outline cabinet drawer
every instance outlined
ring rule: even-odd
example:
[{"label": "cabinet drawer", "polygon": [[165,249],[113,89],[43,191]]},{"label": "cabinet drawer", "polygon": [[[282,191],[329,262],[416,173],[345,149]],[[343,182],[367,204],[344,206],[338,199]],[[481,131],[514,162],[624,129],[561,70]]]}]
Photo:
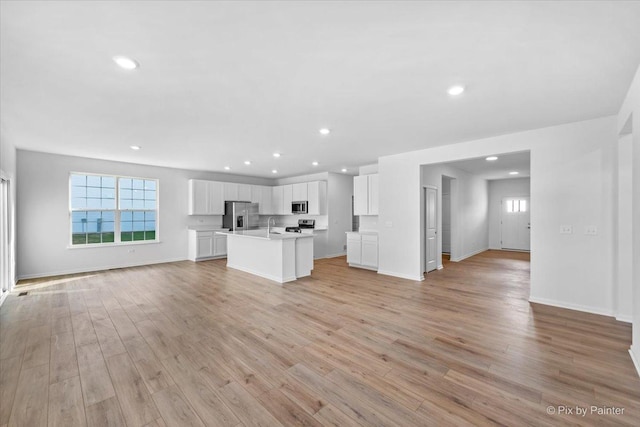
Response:
[{"label": "cabinet drawer", "polygon": [[377,243],[378,239],[378,236],[374,235],[362,235],[361,237],[363,242],[366,242]]},{"label": "cabinet drawer", "polygon": [[200,238],[210,238],[214,236],[214,232],[210,231],[198,231],[197,233],[197,237]]}]

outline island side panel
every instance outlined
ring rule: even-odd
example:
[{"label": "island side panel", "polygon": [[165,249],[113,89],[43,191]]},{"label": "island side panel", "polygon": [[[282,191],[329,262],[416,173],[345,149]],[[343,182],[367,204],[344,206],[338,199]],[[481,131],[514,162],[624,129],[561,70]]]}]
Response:
[{"label": "island side panel", "polygon": [[295,239],[295,273],[298,278],[311,275],[311,271],[313,270],[314,258],[314,236]]},{"label": "island side panel", "polygon": [[[281,240],[258,238],[240,235],[228,234],[227,249],[227,267],[237,269],[281,283],[296,280],[294,259],[295,255],[295,239],[287,240]],[[287,262],[287,258],[291,258],[291,261]]]}]

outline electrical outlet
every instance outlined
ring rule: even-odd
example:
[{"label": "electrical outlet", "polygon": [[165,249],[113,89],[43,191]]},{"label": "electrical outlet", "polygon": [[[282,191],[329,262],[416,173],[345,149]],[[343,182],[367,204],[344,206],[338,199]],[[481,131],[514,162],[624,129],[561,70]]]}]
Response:
[{"label": "electrical outlet", "polygon": [[573,229],[571,225],[561,225],[560,228],[560,234],[571,234],[573,233]]},{"label": "electrical outlet", "polygon": [[386,227],[390,228],[393,227],[393,222],[391,221],[385,221],[385,227]]},{"label": "electrical outlet", "polygon": [[128,253],[134,253],[135,251],[135,249],[128,249]]},{"label": "electrical outlet", "polygon": [[598,235],[597,226],[593,225],[590,225],[585,227],[585,235]]},{"label": "electrical outlet", "polygon": [[343,245],[343,250],[347,250],[347,245]]}]

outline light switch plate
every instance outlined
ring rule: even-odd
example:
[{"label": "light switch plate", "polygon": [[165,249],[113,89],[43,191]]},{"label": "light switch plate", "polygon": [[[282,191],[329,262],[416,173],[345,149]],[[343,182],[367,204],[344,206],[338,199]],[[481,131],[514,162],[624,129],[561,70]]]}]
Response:
[{"label": "light switch plate", "polygon": [[573,229],[571,225],[561,225],[560,228],[560,234],[571,234],[573,233]]},{"label": "light switch plate", "polygon": [[593,225],[590,225],[585,227],[585,235],[597,235],[598,233],[597,226]]}]

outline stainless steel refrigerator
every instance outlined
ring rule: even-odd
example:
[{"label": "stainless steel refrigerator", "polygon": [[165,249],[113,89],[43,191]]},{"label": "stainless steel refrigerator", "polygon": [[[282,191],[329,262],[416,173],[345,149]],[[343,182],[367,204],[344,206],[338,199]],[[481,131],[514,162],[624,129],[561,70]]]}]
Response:
[{"label": "stainless steel refrigerator", "polygon": [[259,203],[225,201],[225,214],[223,217],[223,227],[228,228],[233,231],[239,231],[259,228]]}]

